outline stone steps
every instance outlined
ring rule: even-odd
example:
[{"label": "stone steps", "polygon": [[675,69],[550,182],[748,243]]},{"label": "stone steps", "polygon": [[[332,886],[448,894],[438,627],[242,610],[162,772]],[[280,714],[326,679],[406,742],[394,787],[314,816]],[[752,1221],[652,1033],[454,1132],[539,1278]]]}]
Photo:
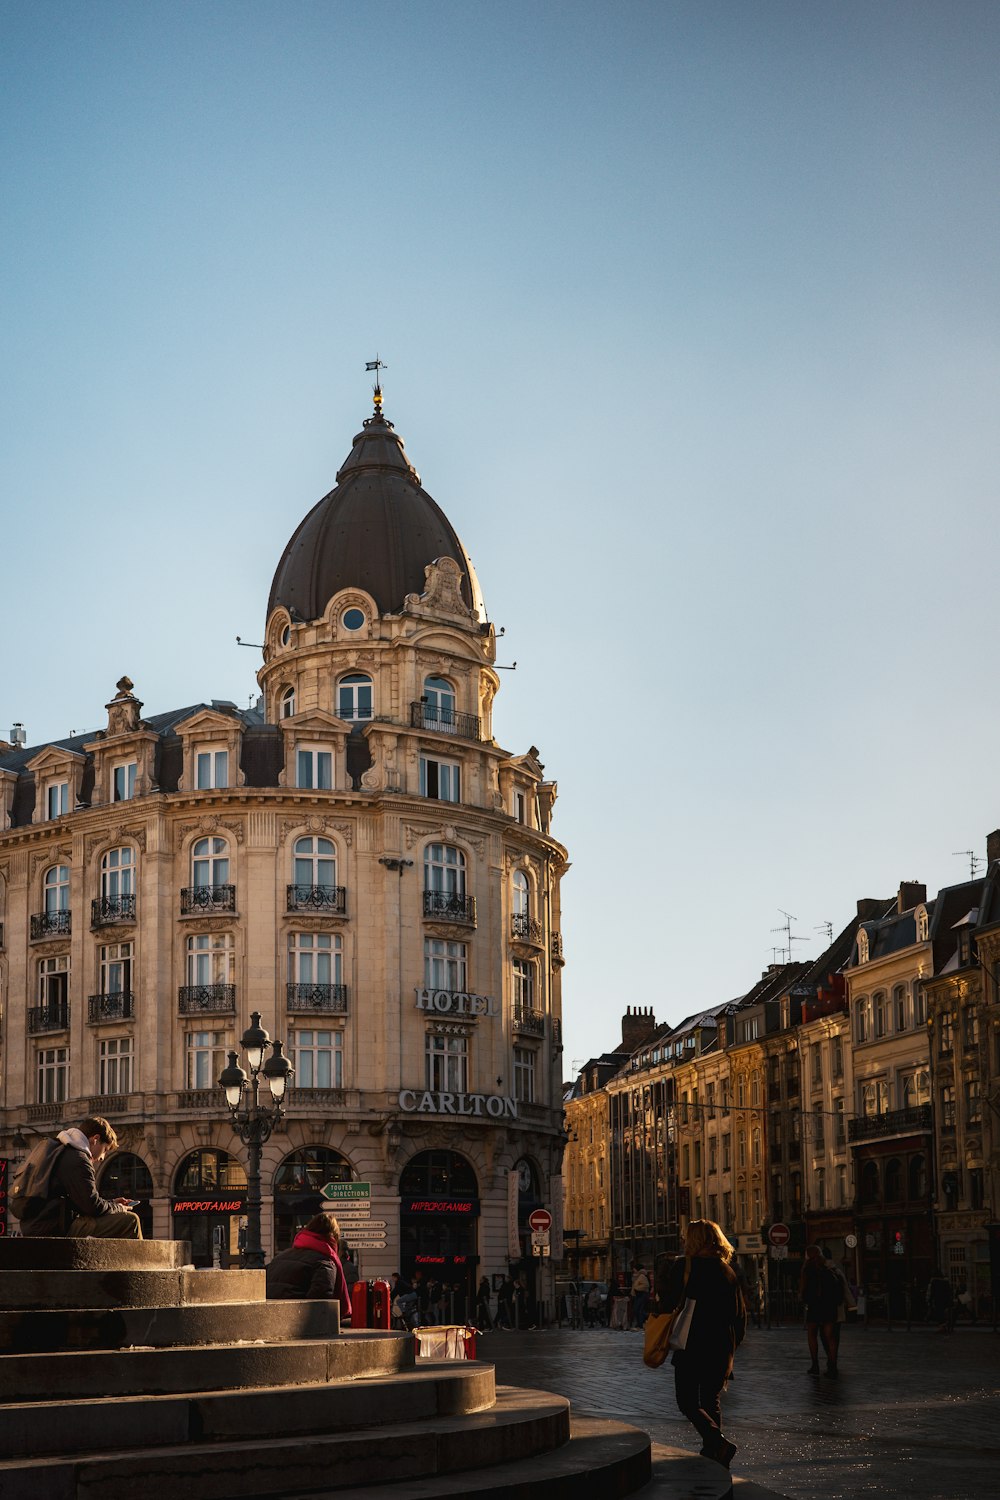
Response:
[{"label": "stone steps", "polygon": [[390,1376],[374,1376],[314,1385],[267,1387],[254,1390],[190,1392],[167,1396],[139,1396],[108,1401],[99,1397],[72,1401],[5,1404],[0,1407],[0,1453],[7,1457],[44,1457],[195,1442],[227,1442],[234,1439],[266,1440],[306,1433],[357,1430],[385,1425],[387,1413],[403,1411],[412,1422],[464,1415],[493,1407],[496,1395],[493,1366],[465,1361],[429,1365]]},{"label": "stone steps", "polygon": [[[328,1301],[279,1301],[256,1304],[228,1303],[200,1303],[184,1306],[33,1309],[0,1312],[0,1352],[7,1354],[93,1349],[118,1350],[136,1346],[157,1347],[263,1341],[267,1343],[304,1339],[332,1339],[340,1334],[339,1303]],[[0,1300],[5,1291],[0,1279]]]},{"label": "stone steps", "polygon": [[170,1268],[154,1269],[72,1269],[52,1271],[29,1269],[0,1270],[0,1306],[11,1309],[82,1308],[128,1308],[182,1306],[210,1302],[264,1302],[266,1282],[262,1271],[231,1270],[211,1272]]},{"label": "stone steps", "polygon": [[183,1346],[150,1349],[63,1351],[40,1354],[7,1353],[0,1356],[0,1402],[14,1402],[83,1399],[97,1391],[106,1397],[165,1394],[207,1390],[310,1384],[376,1373],[396,1373],[413,1367],[415,1359],[412,1336],[360,1330],[344,1333],[337,1340],[314,1339],[269,1343]]},{"label": "stone steps", "polygon": [[0,1238],[0,1271],[31,1270],[51,1271],[90,1270],[108,1271],[126,1270],[181,1269],[190,1262],[190,1246],[184,1241],[49,1237],[6,1237]]},{"label": "stone steps", "polygon": [[[134,1500],[137,1493],[171,1494],[183,1490],[185,1500],[252,1500],[357,1489],[425,1480],[434,1485],[462,1470],[536,1460],[569,1442],[569,1402],[549,1394],[504,1387],[490,1410],[429,1421],[384,1423],[376,1429],[275,1437],[262,1444],[259,1436],[220,1443],[190,1442],[176,1445],[0,1462],[0,1492],[5,1500]],[[644,1434],[634,1442],[644,1452],[648,1479],[649,1438]],[[599,1491],[588,1487],[587,1496],[629,1493],[626,1489]],[[641,1452],[631,1460],[641,1466]],[[444,1493],[431,1487],[425,1494]]]}]

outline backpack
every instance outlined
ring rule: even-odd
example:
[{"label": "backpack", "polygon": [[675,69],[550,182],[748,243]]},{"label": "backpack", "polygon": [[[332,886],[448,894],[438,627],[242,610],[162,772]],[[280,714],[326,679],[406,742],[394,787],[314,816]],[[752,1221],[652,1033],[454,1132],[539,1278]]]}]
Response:
[{"label": "backpack", "polygon": [[29,1221],[37,1217],[52,1198],[52,1175],[58,1159],[66,1148],[63,1142],[53,1138],[45,1138],[34,1147],[13,1177],[8,1204],[10,1213],[19,1221]]}]

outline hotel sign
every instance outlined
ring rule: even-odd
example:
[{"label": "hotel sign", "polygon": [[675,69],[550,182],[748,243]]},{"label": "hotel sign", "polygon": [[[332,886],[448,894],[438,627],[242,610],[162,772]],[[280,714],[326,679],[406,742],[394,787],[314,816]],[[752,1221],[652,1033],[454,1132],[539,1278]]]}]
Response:
[{"label": "hotel sign", "polygon": [[452,991],[444,989],[416,988],[416,1009],[435,1014],[473,1018],[484,1016],[494,1017],[499,1015],[499,1005],[496,999],[462,991]]},{"label": "hotel sign", "polygon": [[398,1105],[402,1112],[456,1117],[502,1119],[518,1119],[517,1102],[509,1096],[458,1093],[404,1089],[398,1094]]}]

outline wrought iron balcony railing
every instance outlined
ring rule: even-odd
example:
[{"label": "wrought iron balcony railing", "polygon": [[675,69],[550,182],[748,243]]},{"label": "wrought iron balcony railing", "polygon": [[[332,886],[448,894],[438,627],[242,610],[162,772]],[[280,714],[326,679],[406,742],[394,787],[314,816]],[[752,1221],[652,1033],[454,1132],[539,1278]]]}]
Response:
[{"label": "wrought iron balcony railing", "polygon": [[543,930],[541,922],[525,913],[515,913],[512,917],[512,934],[515,939],[527,941],[537,945],[541,944],[543,936]]},{"label": "wrought iron balcony railing", "polygon": [[848,1121],[848,1140],[852,1142],[917,1133],[926,1133],[932,1130],[932,1113],[930,1103],[874,1115],[857,1117]]},{"label": "wrought iron balcony railing", "polygon": [[88,1022],[93,1023],[131,1019],[134,1015],[134,995],[130,990],[88,996]]},{"label": "wrought iron balcony railing", "polygon": [[71,931],[71,912],[67,910],[60,910],[31,915],[30,920],[30,940],[37,940],[56,935],[68,935]]},{"label": "wrought iron balcony railing", "polygon": [[216,984],[199,986],[186,986],[179,989],[179,1014],[220,1013],[231,1013],[235,1011],[236,999],[236,986],[232,984]]},{"label": "wrought iron balcony railing", "polygon": [[309,984],[289,983],[286,988],[286,1004],[289,1012],[300,1012],[338,1014],[347,1014],[347,986],[343,984]]},{"label": "wrought iron balcony railing", "polygon": [[235,885],[230,884],[196,886],[180,889],[180,915],[199,914],[210,912],[235,912]]},{"label": "wrought iron balcony railing", "polygon": [[527,1034],[540,1037],[544,1036],[545,1028],[545,1018],[543,1012],[530,1008],[516,1005],[513,1010],[513,1024],[514,1030]]},{"label": "wrought iron balcony railing", "polygon": [[479,716],[429,704],[423,701],[411,702],[411,727],[425,729],[462,738],[477,740],[481,740],[481,720]]},{"label": "wrought iron balcony railing", "polygon": [[342,915],[346,914],[346,888],[342,886],[289,884],[287,888],[287,911],[307,911]]},{"label": "wrought iron balcony railing", "polygon": [[425,890],[423,894],[423,913],[425,917],[471,925],[476,925],[476,898],[462,894]]},{"label": "wrought iron balcony railing", "polygon": [[29,1008],[27,1012],[27,1029],[29,1034],[36,1034],[67,1029],[69,1025],[69,1001],[63,1000],[50,1004]]},{"label": "wrought iron balcony railing", "polygon": [[128,894],[111,897],[101,897],[91,901],[91,927],[96,928],[123,923],[135,922],[136,915],[136,894]]}]

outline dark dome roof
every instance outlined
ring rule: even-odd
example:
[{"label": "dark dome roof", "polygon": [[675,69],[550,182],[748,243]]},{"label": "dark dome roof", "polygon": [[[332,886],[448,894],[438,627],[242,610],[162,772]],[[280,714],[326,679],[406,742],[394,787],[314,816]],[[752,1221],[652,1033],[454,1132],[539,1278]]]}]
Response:
[{"label": "dark dome roof", "polygon": [[277,566],[270,593],[268,614],[281,605],[303,620],[318,620],[337,591],[350,587],[361,588],[374,598],[381,614],[401,611],[407,593],[424,593],[426,565],[442,555],[453,558],[463,570],[462,597],[485,620],[485,609],[475,572],[459,537],[438,505],[424,489],[392,424],[376,411],[355,437],[351,453],[337,474],[337,486],[312,509],[292,535]]}]

